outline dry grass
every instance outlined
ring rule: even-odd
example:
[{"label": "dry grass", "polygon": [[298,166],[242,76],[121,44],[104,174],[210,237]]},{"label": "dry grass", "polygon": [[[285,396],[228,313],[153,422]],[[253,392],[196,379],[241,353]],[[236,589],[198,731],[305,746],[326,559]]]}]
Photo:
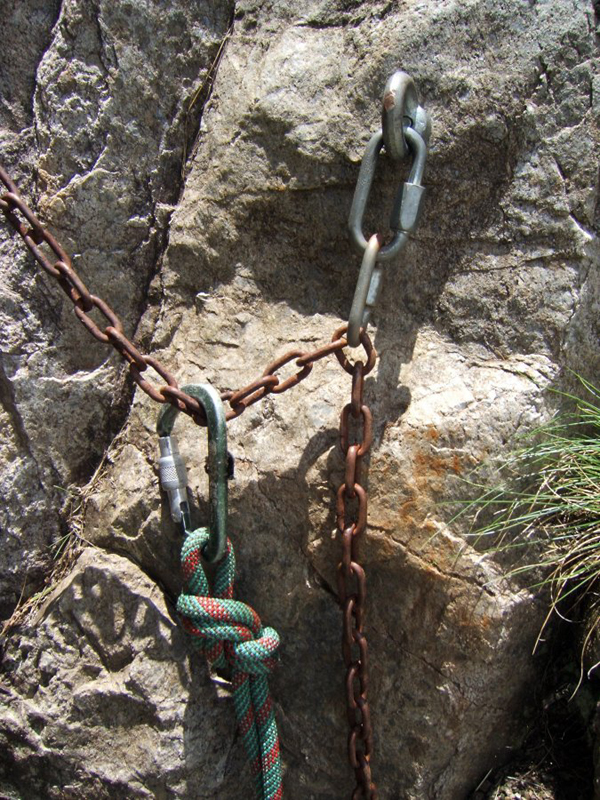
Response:
[{"label": "dry grass", "polygon": [[[568,416],[562,415],[531,434],[528,444],[502,463],[499,470],[500,483],[491,489],[475,484],[482,493],[459,513],[461,517],[466,511],[472,515],[472,530],[470,534],[475,545],[493,553],[511,556],[510,576],[530,576],[530,589],[549,589],[550,603],[546,623],[555,615],[569,620],[580,617],[584,608],[586,629],[582,651],[582,677],[585,651],[600,627],[600,391],[580,377],[584,398],[563,394],[563,398],[575,405],[575,411]],[[588,674],[599,666],[595,664],[588,668]]]}]

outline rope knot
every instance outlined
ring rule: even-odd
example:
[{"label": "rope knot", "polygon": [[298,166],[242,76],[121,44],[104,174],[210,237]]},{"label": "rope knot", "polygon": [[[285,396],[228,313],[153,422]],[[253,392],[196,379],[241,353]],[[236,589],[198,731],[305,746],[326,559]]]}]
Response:
[{"label": "rope knot", "polygon": [[216,567],[212,595],[202,564],[202,551],[209,539],[209,532],[205,527],[188,534],[182,549],[182,567],[188,593],[182,593],[177,600],[177,609],[187,630],[213,666],[222,667],[229,663],[233,673],[234,703],[239,726],[255,780],[255,793],[258,800],[282,800],[281,769],[278,736],[273,707],[266,678],[276,664],[276,656],[280,641],[279,636],[273,628],[263,626],[256,612],[249,606],[232,598],[235,572],[235,557],[231,543],[228,539],[226,554]]},{"label": "rope knot", "polygon": [[247,604],[233,599],[233,582],[235,570],[235,557],[229,540],[226,555],[217,567],[212,597],[201,560],[202,549],[208,541],[209,535],[207,529],[202,528],[188,535],[182,550],[183,571],[189,593],[181,593],[176,606],[183,619],[184,628],[193,636],[210,661],[217,667],[229,663],[234,670],[253,675],[268,675],[276,665],[276,655],[280,642],[279,634],[272,628],[263,626],[257,613]]},{"label": "rope knot", "polygon": [[279,634],[272,627],[265,627],[257,637],[233,645],[233,651],[232,660],[234,668],[246,674],[259,675],[269,675],[277,664],[277,652],[280,642]]}]

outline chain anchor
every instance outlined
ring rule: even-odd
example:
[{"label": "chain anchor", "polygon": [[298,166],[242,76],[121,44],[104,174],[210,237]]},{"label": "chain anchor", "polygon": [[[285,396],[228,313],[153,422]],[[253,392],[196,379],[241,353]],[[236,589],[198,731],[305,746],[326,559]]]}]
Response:
[{"label": "chain anchor", "polygon": [[431,120],[429,114],[419,103],[415,84],[411,76],[402,71],[396,71],[389,78],[383,91],[382,130],[386,151],[391,158],[399,162],[410,155],[410,146],[406,139],[406,132],[410,128],[417,132],[424,140],[428,144],[431,132]]},{"label": "chain anchor", "polygon": [[[224,406],[218,392],[208,384],[182,386],[182,391],[197,400],[205,415],[208,433],[208,450],[207,471],[209,476],[210,536],[202,555],[208,563],[220,562],[226,551],[227,543],[227,515],[228,495],[227,482],[231,474],[231,461],[227,451],[226,423]],[[161,487],[168,495],[173,520],[182,524],[186,533],[191,532],[190,508],[187,493],[187,474],[185,465],[178,449],[177,438],[171,433],[180,408],[166,403],[160,411],[157,424],[160,451],[159,474]]]},{"label": "chain anchor", "polygon": [[[353,347],[358,346],[360,328],[366,328],[380,292],[383,277],[380,262],[388,261],[397,256],[407,243],[409,236],[418,227],[425,191],[422,181],[431,129],[430,115],[419,103],[414,80],[406,73],[397,70],[387,81],[383,97],[382,128],[372,136],[368,143],[362,160],[348,221],[349,232],[356,247],[364,255],[348,322],[348,343]],[[408,179],[398,190],[391,212],[389,226],[393,234],[392,240],[384,245],[377,234],[367,240],[362,229],[365,210],[376,168],[378,155],[383,147],[392,158],[399,161],[412,156],[412,164]]]}]

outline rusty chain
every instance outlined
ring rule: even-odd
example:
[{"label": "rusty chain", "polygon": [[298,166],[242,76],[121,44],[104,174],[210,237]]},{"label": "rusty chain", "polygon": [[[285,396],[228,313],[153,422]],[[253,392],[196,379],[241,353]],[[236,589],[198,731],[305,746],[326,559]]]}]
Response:
[{"label": "rusty chain", "polygon": [[[179,410],[189,415],[200,425],[206,425],[203,409],[197,399],[181,390],[175,378],[157,359],[143,354],[124,333],[122,322],[112,308],[102,299],[90,293],[82,280],[72,266],[70,258],[59,242],[48,232],[20,195],[16,186],[4,169],[0,166],[0,179],[9,192],[0,196],[0,207],[9,223],[20,236],[44,271],[55,279],[73,303],[76,316],[92,336],[102,343],[112,345],[128,364],[132,379],[150,398],[159,403],[169,402]],[[239,416],[250,406],[272,393],[280,394],[295,386],[308,376],[315,362],[333,353],[337,353],[347,345],[347,339],[340,334],[335,340],[311,352],[295,349],[270,363],[261,377],[239,390],[222,392],[221,399],[230,406],[225,419],[230,420]],[[292,360],[300,370],[282,382],[275,373]],[[166,384],[157,387],[146,376],[149,366]],[[108,323],[102,330],[89,314],[96,309]],[[57,259],[53,263],[39,247],[45,243]],[[25,222],[20,219],[16,212],[20,212]]]},{"label": "rusty chain", "polygon": [[[342,654],[346,669],[346,690],[349,730],[348,755],[357,782],[351,800],[377,800],[377,786],[372,782],[370,765],[373,746],[373,734],[367,697],[368,681],[367,642],[364,631],[366,584],[365,572],[358,562],[358,541],[365,531],[367,516],[367,493],[361,481],[362,461],[370,449],[372,438],[372,415],[363,401],[363,379],[372,369],[376,360],[376,352],[366,332],[361,328],[360,343],[365,350],[366,364],[359,360],[352,364],[342,351],[347,345],[347,324],[336,330],[330,342],[310,352],[294,349],[271,362],[260,377],[241,389],[221,393],[221,399],[230,405],[226,420],[237,418],[250,406],[272,393],[280,394],[297,385],[309,375],[315,363],[333,353],[345,371],[352,376],[351,401],[341,410],[340,443],[345,459],[345,477],[337,492],[336,503],[337,526],[342,538],[342,559],[338,567],[338,593],[343,612]],[[16,186],[0,165],[0,180],[9,191],[0,197],[0,208],[8,222],[19,235],[43,270],[54,278],[73,304],[75,315],[96,340],[113,346],[128,364],[133,381],[152,399],[161,404],[169,403],[201,425],[207,424],[203,409],[197,399],[181,390],[174,376],[155,358],[142,354],[124,333],[122,322],[114,311],[103,299],[91,294],[73,267],[70,258],[59,242],[48,232],[20,195]],[[299,371],[281,381],[276,372],[292,361]],[[159,386],[150,382],[144,374],[150,366],[165,383]],[[108,323],[102,330],[90,315],[95,308]],[[40,248],[46,244],[56,258],[54,264]],[[352,428],[363,429],[352,434]]]},{"label": "rusty chain", "polygon": [[[342,654],[346,669],[346,695],[349,730],[348,745],[348,757],[355,774],[356,784],[351,800],[367,799],[374,800],[378,797],[376,785],[372,781],[370,764],[373,747],[373,735],[368,698],[368,650],[364,627],[366,592],[366,574],[358,559],[358,543],[367,526],[367,492],[362,482],[362,461],[369,451],[372,441],[372,414],[363,400],[364,378],[374,366],[376,355],[367,333],[361,328],[360,341],[368,358],[366,364],[359,360],[350,367],[341,352],[335,353],[341,364],[352,376],[351,400],[342,410],[340,424],[340,445],[345,458],[344,480],[338,488],[336,502],[337,527],[342,539],[342,559],[338,567],[338,594],[343,612]],[[344,330],[345,326],[336,331],[334,338]]]}]

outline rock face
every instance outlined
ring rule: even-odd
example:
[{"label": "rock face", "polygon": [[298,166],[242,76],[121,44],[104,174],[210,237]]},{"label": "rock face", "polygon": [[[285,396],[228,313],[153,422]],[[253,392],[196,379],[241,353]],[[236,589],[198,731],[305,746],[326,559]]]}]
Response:
[{"label": "rock face", "polygon": [[[128,1],[42,3],[29,0],[0,8],[12,45],[0,78],[0,152],[3,160],[69,251],[91,291],[109,301],[144,351],[155,355],[183,384],[209,381],[221,391],[245,386],[287,349],[309,350],[327,341],[347,316],[360,263],[344,232],[362,151],[379,118],[380,95],[388,75],[400,66],[413,75],[435,124],[425,179],[430,191],[420,228],[399,263],[386,266],[385,287],[371,332],[380,358],[364,389],[374,417],[374,441],[368,470],[369,526],[359,553],[368,577],[369,690],[375,729],[374,774],[383,798],[467,798],[484,775],[518,746],[541,662],[530,655],[545,611],[543,600],[504,575],[505,565],[474,549],[448,503],[470,492],[461,478],[473,465],[509,450],[516,437],[549,416],[555,402],[548,391],[566,366],[591,377],[598,372],[597,148],[598,96],[594,5],[590,2],[315,2],[159,3]],[[4,702],[0,710],[2,790],[8,797],[250,797],[250,790],[226,689],[210,681],[202,660],[191,654],[169,610],[180,587],[177,533],[157,489],[156,404],[125,382],[117,359],[81,329],[55,284],[34,269],[20,244],[2,224],[2,465],[4,546],[0,590],[7,616],[21,594],[39,589],[51,545],[74,530],[89,544],[30,624],[12,633],[6,641]],[[334,492],[344,475],[336,434],[341,407],[350,399],[350,378],[332,357],[317,363],[306,381],[283,395],[271,396],[229,424],[229,448],[237,462],[230,490],[230,530],[239,556],[238,594],[282,635],[281,663],[272,681],[282,738],[285,797],[332,799],[351,795],[336,583],[340,544],[335,535]],[[206,520],[206,434],[182,417],[175,427],[189,471],[194,519]],[[382,157],[364,229],[385,228],[393,196],[405,173]],[[67,498],[89,480],[83,522],[70,529]],[[219,52],[210,100],[205,79]]]},{"label": "rock face", "polygon": [[[91,5],[83,0],[49,3],[3,3],[0,16],[4,40],[0,111],[0,144],[3,162],[23,188],[38,198],[38,212],[51,224],[91,288],[118,311],[126,330],[133,330],[145,305],[149,282],[156,271],[165,240],[170,213],[180,191],[182,158],[197,127],[197,108],[191,102],[205,80],[229,24],[230,4],[174,2],[166,14],[160,5],[102,2]],[[7,540],[0,561],[0,603],[6,616],[21,594],[34,591],[47,564],[49,544],[65,534],[64,512],[69,503],[69,485],[88,478],[125,416],[127,403],[115,360],[91,337],[82,347],[81,330],[68,302],[36,272],[23,248],[3,225],[1,232],[2,256],[7,267],[2,273],[0,392],[2,397],[3,465],[0,481],[5,502],[1,517]]]},{"label": "rock face", "polygon": [[[86,548],[70,575],[57,586],[36,619],[35,636],[23,636],[15,649],[11,647],[5,662],[11,671],[12,685],[4,695],[5,712],[2,736],[6,758],[2,766],[8,794],[15,782],[23,787],[27,797],[150,797],[189,796],[207,798],[218,796],[219,786],[231,793],[241,767],[240,755],[232,754],[231,744],[236,725],[228,702],[212,689],[199,659],[188,664],[184,635],[170,614],[161,589],[127,559]],[[197,762],[213,761],[212,775],[197,770]]]}]

